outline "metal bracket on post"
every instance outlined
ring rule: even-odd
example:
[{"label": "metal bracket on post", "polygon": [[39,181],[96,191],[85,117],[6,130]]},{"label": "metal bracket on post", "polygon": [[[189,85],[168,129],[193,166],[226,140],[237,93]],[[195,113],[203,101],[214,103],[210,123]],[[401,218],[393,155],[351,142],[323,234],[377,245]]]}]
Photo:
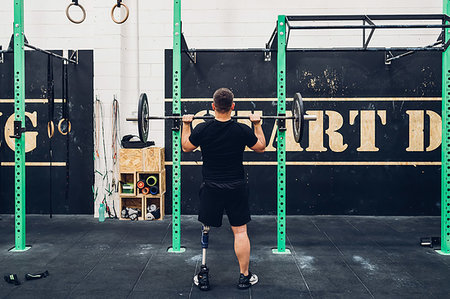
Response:
[{"label": "metal bracket on post", "polygon": [[196,58],[197,54],[195,50],[196,49],[189,49],[183,33],[181,33],[181,51],[187,54],[188,57],[192,63],[196,64]]},{"label": "metal bracket on post", "polygon": [[[277,121],[277,124],[279,131],[286,131],[286,120],[281,118],[280,117]],[[283,114],[280,114],[277,116],[281,117],[285,117],[287,115]]]},{"label": "metal bracket on post", "polygon": [[10,138],[20,139],[22,137],[22,133],[24,133],[26,132],[26,128],[24,127],[22,127],[22,123],[19,119],[18,121],[14,121],[14,135],[11,135]]},{"label": "metal bracket on post", "polygon": [[[7,52],[14,52],[14,34],[13,34],[10,39],[9,46],[8,44]],[[25,34],[23,35],[24,39],[24,43],[27,44],[28,44],[28,41],[25,35]]]},{"label": "metal bracket on post", "polygon": [[264,53],[264,61],[266,62],[270,62],[271,60],[272,55],[272,51],[276,51],[276,47],[278,42],[277,31],[277,26],[275,26],[275,28],[269,40],[266,44],[265,47],[266,51]]},{"label": "metal bracket on post", "polygon": [[[365,37],[365,27],[363,30],[363,49],[367,49],[368,46],[374,33],[375,29],[376,28],[372,28],[367,39]],[[373,26],[375,26],[375,25],[371,19],[367,16],[365,16],[365,20],[363,20],[363,24],[364,26],[366,22]]]},{"label": "metal bracket on post", "polygon": [[77,65],[79,61],[79,54],[78,50],[72,50],[70,56],[69,55],[69,60],[77,61],[76,62]]},{"label": "metal bracket on post", "polygon": [[385,55],[385,65],[391,65],[392,58],[393,56],[391,52],[390,51],[386,51],[384,57]]},{"label": "metal bracket on post", "polygon": [[271,60],[271,52],[272,51],[268,50],[264,52],[264,61],[266,62],[270,62]]},{"label": "metal bracket on post", "polygon": [[[181,127],[181,122],[179,118],[174,118],[173,121],[172,130],[175,131],[179,131]],[[175,114],[172,116],[180,116],[180,114]]]}]

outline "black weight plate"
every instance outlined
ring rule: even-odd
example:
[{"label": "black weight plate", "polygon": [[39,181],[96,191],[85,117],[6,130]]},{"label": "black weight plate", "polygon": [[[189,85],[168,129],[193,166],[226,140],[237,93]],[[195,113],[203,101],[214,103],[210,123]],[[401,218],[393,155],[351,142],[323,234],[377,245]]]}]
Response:
[{"label": "black weight plate", "polygon": [[304,120],[304,109],[302,97],[300,93],[295,93],[293,100],[292,107],[292,114],[294,118],[292,121],[293,125],[293,129],[294,137],[295,142],[300,143],[301,140],[303,136]]},{"label": "black weight plate", "polygon": [[149,114],[149,109],[147,97],[146,93],[142,93],[139,98],[138,109],[138,129],[140,140],[145,143],[147,141],[149,129],[149,122],[148,118]]}]

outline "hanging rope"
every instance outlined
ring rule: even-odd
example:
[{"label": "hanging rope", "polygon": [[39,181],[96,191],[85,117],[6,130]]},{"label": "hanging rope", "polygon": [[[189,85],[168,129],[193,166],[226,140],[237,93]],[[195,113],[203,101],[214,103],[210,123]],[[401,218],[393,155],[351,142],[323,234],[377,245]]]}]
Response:
[{"label": "hanging rope", "polygon": [[[109,172],[113,172],[113,170],[109,170],[108,163],[105,134],[103,105],[101,101],[98,96],[96,98],[94,108],[95,126],[94,133],[95,143],[94,158],[95,168],[96,166],[95,174],[101,175],[101,183],[104,194],[103,197],[102,202],[105,206],[109,218],[117,218],[117,214],[114,205],[114,200],[113,204],[114,216],[112,213],[110,208],[108,204],[108,199],[112,196],[114,191],[111,187]],[[98,187],[93,186],[94,203],[98,196]],[[102,159],[104,164],[104,173],[98,170],[101,169],[101,163]],[[102,144],[102,149],[100,149],[100,144]],[[100,157],[102,153],[103,157]]]},{"label": "hanging rope", "polygon": [[118,121],[119,113],[119,104],[117,99],[115,95],[113,100],[112,107],[112,155],[113,165],[117,164],[118,155],[119,135],[119,125]]},{"label": "hanging rope", "polygon": [[[94,165],[94,175],[98,174],[102,176],[102,180],[103,178],[103,174],[97,169],[96,165],[98,162],[100,157],[99,150],[99,138],[100,132],[99,134],[100,126],[100,115],[99,115],[101,107],[101,103],[97,95],[94,104],[94,151],[93,155]],[[94,204],[98,196],[98,188],[94,184],[92,188],[94,202]]]},{"label": "hanging rope", "polygon": [[100,117],[99,112],[101,108],[101,103],[98,97],[96,97],[94,108],[94,138],[95,142],[94,147],[94,161],[96,158],[100,158],[99,150],[99,146],[100,142],[99,139],[100,133],[99,135],[100,125],[100,121],[101,121]]}]

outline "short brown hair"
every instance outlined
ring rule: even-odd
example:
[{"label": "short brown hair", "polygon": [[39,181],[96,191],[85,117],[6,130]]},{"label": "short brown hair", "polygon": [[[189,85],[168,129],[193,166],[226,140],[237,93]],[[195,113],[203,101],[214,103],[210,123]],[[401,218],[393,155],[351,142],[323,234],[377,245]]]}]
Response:
[{"label": "short brown hair", "polygon": [[227,88],[218,88],[214,93],[213,98],[216,111],[220,113],[224,113],[230,111],[233,102],[234,94]]}]

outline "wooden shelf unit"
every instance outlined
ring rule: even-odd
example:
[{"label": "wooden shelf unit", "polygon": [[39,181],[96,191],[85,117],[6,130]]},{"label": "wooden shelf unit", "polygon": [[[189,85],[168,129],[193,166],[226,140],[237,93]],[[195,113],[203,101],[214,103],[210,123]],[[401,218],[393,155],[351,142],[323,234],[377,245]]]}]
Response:
[{"label": "wooden shelf unit", "polygon": [[121,196],[120,199],[120,215],[119,219],[122,220],[131,220],[128,218],[123,218],[122,215],[122,211],[124,207],[141,210],[141,214],[139,218],[138,216],[138,220],[144,220],[145,216],[144,203],[144,199],[140,197]]},{"label": "wooden shelf unit", "polygon": [[[136,183],[136,173],[120,173],[119,186],[119,195],[122,196],[135,196],[136,194],[136,187],[135,189]],[[133,192],[131,193],[124,193],[123,190],[123,185],[126,184],[130,184],[134,187],[132,188]]]},{"label": "wooden shelf unit", "polygon": [[[131,220],[128,218],[123,218],[121,212],[124,207],[137,208],[141,211],[141,216],[137,220],[147,220],[147,207],[154,203],[160,211],[160,218],[154,220],[163,220],[164,216],[164,203],[166,188],[166,175],[164,155],[164,148],[154,147],[139,149],[120,149],[119,156],[120,186],[119,185],[120,207],[120,215],[119,219],[124,220]],[[150,194],[143,195],[141,190],[137,186],[137,181],[145,179],[151,174],[157,178],[156,186],[158,187],[158,193],[154,195]],[[133,184],[133,193],[123,193],[122,183]]]},{"label": "wooden shelf unit", "polygon": [[[155,204],[160,211],[160,218],[154,220],[163,220],[165,215],[164,211],[165,205],[164,207],[165,200],[164,202],[165,194],[162,194],[158,197],[144,197],[144,209],[147,211],[147,206],[148,208],[151,204]],[[144,216],[144,219],[147,220],[147,212],[146,212]]]},{"label": "wooden shelf unit", "polygon": [[[166,184],[165,175],[166,171],[164,170],[160,172],[137,172],[136,182],[135,187],[135,194],[138,195],[143,195],[147,197],[158,197],[166,192]],[[155,185],[158,189],[158,193],[154,194],[149,193],[144,195],[142,192],[142,189],[137,188],[137,183],[138,181],[142,181],[144,182],[146,187],[153,187],[146,183],[148,177],[150,177],[150,176],[154,176],[157,180]]]}]

